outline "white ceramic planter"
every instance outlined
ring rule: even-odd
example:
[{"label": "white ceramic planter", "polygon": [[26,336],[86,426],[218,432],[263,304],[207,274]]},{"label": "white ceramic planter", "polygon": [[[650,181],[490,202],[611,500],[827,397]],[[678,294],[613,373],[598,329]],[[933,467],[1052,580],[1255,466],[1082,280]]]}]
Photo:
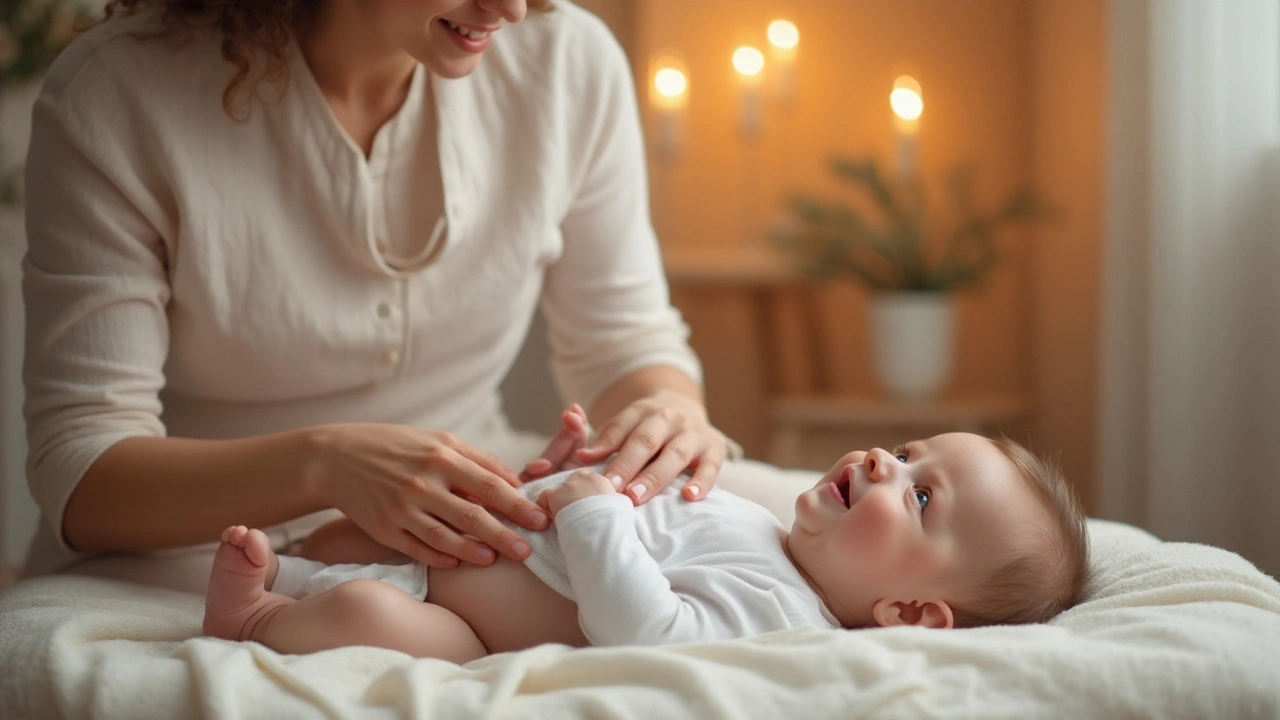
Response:
[{"label": "white ceramic planter", "polygon": [[953,298],[946,293],[886,292],[873,295],[871,305],[871,339],[875,374],[881,387],[893,399],[908,401],[922,401],[935,398],[944,387],[950,376],[953,354]]}]

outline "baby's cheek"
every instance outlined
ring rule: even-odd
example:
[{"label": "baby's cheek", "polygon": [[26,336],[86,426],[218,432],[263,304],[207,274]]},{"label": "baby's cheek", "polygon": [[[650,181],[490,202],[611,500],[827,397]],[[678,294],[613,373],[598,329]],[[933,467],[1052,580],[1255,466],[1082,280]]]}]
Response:
[{"label": "baby's cheek", "polygon": [[861,539],[880,547],[892,546],[902,531],[902,523],[908,519],[900,500],[891,493],[882,492],[863,498],[854,509],[857,521],[854,528]]}]

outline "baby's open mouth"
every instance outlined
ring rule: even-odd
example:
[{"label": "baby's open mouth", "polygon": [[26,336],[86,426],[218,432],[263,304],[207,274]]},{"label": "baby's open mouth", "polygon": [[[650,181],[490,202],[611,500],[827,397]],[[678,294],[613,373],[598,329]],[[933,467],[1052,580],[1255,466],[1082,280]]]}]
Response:
[{"label": "baby's open mouth", "polygon": [[841,501],[845,503],[845,507],[849,507],[849,495],[852,484],[852,477],[849,468],[845,468],[835,482],[831,483],[831,490]]}]

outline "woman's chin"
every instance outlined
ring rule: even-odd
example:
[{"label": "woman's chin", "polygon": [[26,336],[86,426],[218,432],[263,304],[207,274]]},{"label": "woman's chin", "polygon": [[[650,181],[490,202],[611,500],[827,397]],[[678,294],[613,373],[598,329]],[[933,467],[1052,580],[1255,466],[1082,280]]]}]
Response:
[{"label": "woman's chin", "polygon": [[463,58],[447,58],[433,57],[422,62],[432,74],[443,79],[457,79],[465,77],[473,73],[479,65],[479,57],[473,57]]}]

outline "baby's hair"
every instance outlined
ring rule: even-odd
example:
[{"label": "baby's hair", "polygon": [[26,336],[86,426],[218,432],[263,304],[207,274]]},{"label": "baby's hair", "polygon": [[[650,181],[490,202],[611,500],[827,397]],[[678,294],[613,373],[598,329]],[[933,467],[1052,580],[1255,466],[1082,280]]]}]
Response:
[{"label": "baby's hair", "polygon": [[1049,519],[1047,523],[1036,522],[1028,528],[1027,540],[991,573],[977,581],[963,602],[951,604],[956,628],[1045,622],[1078,602],[1086,580],[1088,563],[1088,542],[1084,512],[1080,502],[1058,466],[1042,459],[1006,436],[990,440],[1010,461]]}]

